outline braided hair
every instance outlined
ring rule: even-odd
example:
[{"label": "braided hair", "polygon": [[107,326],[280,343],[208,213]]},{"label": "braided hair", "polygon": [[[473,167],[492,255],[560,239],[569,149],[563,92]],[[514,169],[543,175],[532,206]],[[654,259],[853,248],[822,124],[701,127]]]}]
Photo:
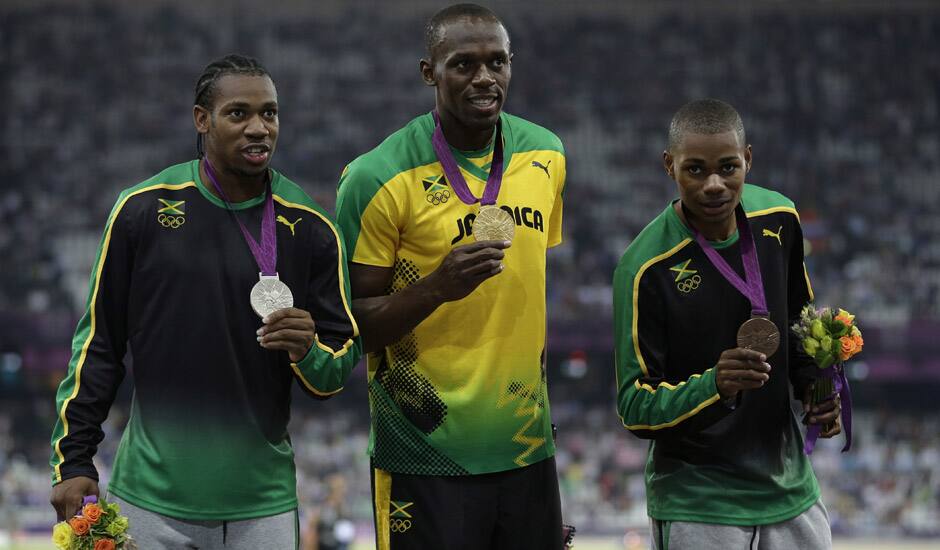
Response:
[{"label": "braided hair", "polygon": [[[237,54],[229,54],[210,63],[199,78],[196,83],[194,104],[203,107],[211,112],[215,98],[216,84],[219,79],[226,75],[265,76],[270,77],[268,71],[254,58]],[[205,155],[202,134],[197,134],[197,153],[200,159]]]}]

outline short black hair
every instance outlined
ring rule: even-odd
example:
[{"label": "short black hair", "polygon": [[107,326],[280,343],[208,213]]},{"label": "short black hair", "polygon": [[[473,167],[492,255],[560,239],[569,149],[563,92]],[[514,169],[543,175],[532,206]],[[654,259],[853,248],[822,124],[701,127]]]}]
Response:
[{"label": "short black hair", "polygon": [[428,22],[425,31],[425,43],[428,56],[432,56],[434,47],[438,45],[443,39],[443,29],[446,24],[464,17],[469,18],[493,21],[501,25],[505,31],[505,26],[502,21],[494,12],[487,8],[474,3],[459,3],[442,9],[433,15]]},{"label": "short black hair", "polygon": [[199,78],[196,83],[194,104],[211,110],[215,99],[215,85],[221,77],[230,74],[252,76],[266,76],[270,78],[268,71],[254,58],[238,54],[229,54],[210,63]]},{"label": "short black hair", "polygon": [[685,133],[692,133],[708,135],[733,131],[742,145],[746,145],[746,137],[742,119],[738,112],[728,103],[715,99],[707,98],[693,101],[685,104],[675,113],[670,124],[668,139],[667,150],[671,152],[680,144]]},{"label": "short black hair", "polygon": [[[207,65],[196,83],[194,104],[203,107],[211,112],[215,99],[216,84],[219,79],[226,75],[265,76],[271,78],[269,72],[260,63],[257,59],[239,54],[229,54],[214,61]],[[204,157],[203,136],[197,133],[197,153],[200,158]]]}]

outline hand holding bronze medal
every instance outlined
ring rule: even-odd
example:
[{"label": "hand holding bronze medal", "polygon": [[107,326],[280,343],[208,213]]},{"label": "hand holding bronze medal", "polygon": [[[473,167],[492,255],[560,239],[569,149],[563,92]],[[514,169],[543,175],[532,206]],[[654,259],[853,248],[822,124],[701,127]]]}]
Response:
[{"label": "hand holding bronze medal", "polygon": [[443,168],[446,179],[460,200],[469,206],[478,202],[482,205],[473,222],[472,232],[476,241],[497,240],[511,241],[514,236],[515,222],[511,214],[495,205],[502,182],[504,147],[502,140],[501,121],[497,123],[494,140],[491,166],[482,198],[478,198],[473,195],[460,171],[443,134],[439,117],[436,111],[434,111],[435,128],[432,138],[432,143],[437,157]]},{"label": "hand holding bronze medal", "polygon": [[712,264],[723,276],[730,283],[739,291],[748,298],[752,305],[751,318],[742,323],[737,332],[737,347],[758,351],[769,358],[777,351],[780,341],[780,332],[776,325],[769,318],[757,253],[749,223],[740,203],[735,210],[745,276],[744,280],[736,272],[690,223],[690,227],[697,241]]},{"label": "hand holding bronze medal", "polygon": [[252,308],[262,319],[271,313],[280,309],[293,307],[293,296],[288,286],[280,280],[276,271],[277,257],[277,248],[272,186],[269,179],[266,186],[266,198],[262,215],[261,238],[260,245],[251,235],[241,220],[237,217],[216,177],[210,161],[204,158],[206,174],[237,222],[260,270],[259,281],[252,287],[249,298]]}]

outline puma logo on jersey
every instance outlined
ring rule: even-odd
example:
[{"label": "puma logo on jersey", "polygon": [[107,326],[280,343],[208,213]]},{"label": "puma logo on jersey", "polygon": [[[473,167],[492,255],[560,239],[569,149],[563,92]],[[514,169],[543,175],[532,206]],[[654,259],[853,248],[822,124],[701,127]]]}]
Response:
[{"label": "puma logo on jersey", "polygon": [[[509,213],[515,222],[515,226],[522,226],[532,228],[544,233],[544,219],[542,213],[538,210],[528,207],[512,207],[503,205],[500,208]],[[465,216],[456,220],[458,232],[457,236],[452,239],[452,244],[455,244],[464,238],[472,235],[472,225],[476,217],[475,213],[470,213]]]},{"label": "puma logo on jersey", "polygon": [[777,238],[778,244],[782,245],[781,237],[780,237],[782,230],[782,226],[780,226],[776,233],[773,232],[768,229],[764,228],[762,231],[762,236]]},{"label": "puma logo on jersey", "polygon": [[295,234],[295,225],[301,221],[302,221],[302,218],[298,218],[297,220],[292,223],[287,220],[283,215],[277,215],[276,221],[285,225],[290,229],[292,236],[296,235]]},{"label": "puma logo on jersey", "polygon": [[539,162],[540,161],[534,160],[533,160],[531,164],[532,167],[535,167],[540,169],[544,171],[546,175],[546,176],[550,178],[550,174],[548,170],[548,167],[552,161],[550,160],[544,165]]}]

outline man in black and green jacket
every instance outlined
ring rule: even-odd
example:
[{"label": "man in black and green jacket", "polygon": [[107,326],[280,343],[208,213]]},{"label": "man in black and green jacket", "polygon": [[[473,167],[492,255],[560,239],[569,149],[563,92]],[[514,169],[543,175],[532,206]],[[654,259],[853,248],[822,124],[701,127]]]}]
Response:
[{"label": "man in black and green jacket", "polygon": [[[797,351],[795,339],[788,337],[788,326],[813,295],[803,261],[803,237],[794,203],[778,193],[743,182],[751,163],[751,147],[746,144],[741,118],[731,106],[716,100],[699,100],[686,105],[673,118],[664,163],[668,175],[677,182],[680,196],[643,230],[626,251],[614,274],[614,298],[618,411],[624,426],[639,437],[652,439],[646,470],[647,501],[656,549],[795,548],[827,548],[831,543],[828,519],[810,463],[802,451],[801,427],[791,410],[791,385],[801,398],[812,384],[814,365]],[[779,330],[779,350],[766,354],[736,346],[738,327],[752,316],[752,304],[712,263],[694,234],[700,233],[739,276],[744,276],[738,219],[749,223],[762,277],[767,316]],[[827,424],[838,419],[838,402],[810,411],[809,422]],[[823,435],[830,437],[839,431],[837,423]]]},{"label": "man in black and green jacket", "polygon": [[[52,434],[52,503],[62,520],[76,512],[84,496],[98,493],[98,474],[92,459],[104,435],[101,428],[125,373],[125,354],[133,357],[134,397],[108,487],[109,498],[119,502],[140,548],[151,550],[187,548],[294,548],[298,545],[296,483],[292,445],[287,432],[292,384],[296,381],[307,393],[324,399],[340,391],[361,353],[358,329],[349,309],[349,285],[341,236],[329,217],[296,184],[269,167],[279,129],[277,93],[269,74],[253,59],[231,54],[210,64],[197,83],[193,117],[199,136],[201,158],[173,166],[121,193],[108,218],[92,272],[88,304],[73,339],[71,360],[57,395],[58,421]],[[257,307],[252,290],[269,259],[272,273],[293,293],[293,307]],[[248,238],[261,240],[260,252],[248,245]]]}]

